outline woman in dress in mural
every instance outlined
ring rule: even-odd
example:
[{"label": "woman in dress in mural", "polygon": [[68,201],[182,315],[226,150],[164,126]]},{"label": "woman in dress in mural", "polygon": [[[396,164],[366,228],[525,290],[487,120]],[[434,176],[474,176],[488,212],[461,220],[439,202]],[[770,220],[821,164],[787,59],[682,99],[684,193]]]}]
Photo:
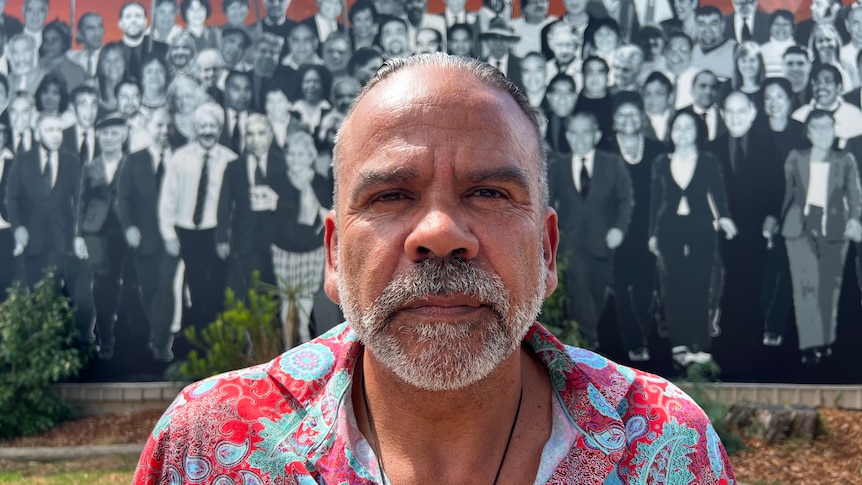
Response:
[{"label": "woman in dress in mural", "polygon": [[705,123],[697,116],[685,111],[676,113],[672,120],[670,138],[670,153],[660,155],[653,163],[651,179],[648,248],[657,258],[665,313],[674,361],[682,366],[710,361],[713,357],[709,353],[711,343],[710,306],[711,277],[717,256],[717,230],[722,230],[727,238],[733,238],[738,231],[729,216],[720,162],[712,153],[702,151],[707,131]]},{"label": "woman in dress in mural", "polygon": [[[287,176],[272,187],[278,195],[278,219],[284,222],[284,226],[275,233],[273,249],[273,269],[283,295],[291,295],[296,306],[297,326],[296,333],[300,342],[309,341],[312,336],[309,326],[314,297],[322,286],[325,257],[323,242],[323,221],[332,205],[332,184],[330,180],[316,172],[314,168],[318,152],[311,134],[300,131],[288,136],[285,156],[287,167]],[[296,345],[291,335],[285,335],[286,349]],[[282,322],[287,316],[289,302],[285,301],[282,306]]]}]

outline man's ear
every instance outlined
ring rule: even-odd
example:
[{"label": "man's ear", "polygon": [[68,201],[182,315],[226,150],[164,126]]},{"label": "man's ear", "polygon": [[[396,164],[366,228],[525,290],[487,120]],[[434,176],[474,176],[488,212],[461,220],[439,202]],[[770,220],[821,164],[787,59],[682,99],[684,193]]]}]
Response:
[{"label": "man's ear", "polygon": [[324,222],[325,231],[324,242],[326,259],[325,262],[325,273],[324,290],[333,302],[340,304],[340,296],[338,290],[337,280],[338,264],[338,238],[335,221],[335,212],[330,210]]},{"label": "man's ear", "polygon": [[552,294],[556,288],[558,284],[556,259],[558,250],[559,239],[558,218],[557,214],[553,208],[549,207],[545,209],[544,224],[542,235],[543,265],[544,263],[546,289],[545,294],[546,298]]}]

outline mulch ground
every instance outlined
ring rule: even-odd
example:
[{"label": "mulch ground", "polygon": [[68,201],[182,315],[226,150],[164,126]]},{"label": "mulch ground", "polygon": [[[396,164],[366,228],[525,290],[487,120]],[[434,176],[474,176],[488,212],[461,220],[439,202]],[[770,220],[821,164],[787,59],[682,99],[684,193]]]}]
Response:
[{"label": "mulch ground", "polygon": [[[793,441],[777,444],[768,444],[762,441],[749,438],[745,439],[747,449],[732,456],[731,460],[739,481],[750,484],[821,485],[831,484],[862,485],[862,411],[855,411],[821,408],[820,413],[826,434],[811,442],[803,441]],[[161,415],[161,410],[144,412],[90,417],[65,423],[47,432],[34,436],[19,438],[9,441],[0,441],[0,447],[37,447],[144,443]]]}]

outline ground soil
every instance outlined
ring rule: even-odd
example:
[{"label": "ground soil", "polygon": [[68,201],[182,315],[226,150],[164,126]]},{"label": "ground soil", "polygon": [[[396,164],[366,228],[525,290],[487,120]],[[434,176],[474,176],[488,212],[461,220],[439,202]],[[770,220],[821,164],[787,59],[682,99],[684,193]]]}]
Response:
[{"label": "ground soil", "polygon": [[[820,412],[825,434],[812,442],[802,441],[792,441],[779,444],[769,444],[750,438],[745,439],[747,449],[730,457],[737,477],[742,483],[769,485],[830,485],[834,484],[851,485],[862,485],[862,411],[852,411],[822,408]],[[111,444],[144,443],[160,415],[161,411],[147,411],[138,413],[90,417],[66,423],[40,435],[15,439],[11,441],[0,441],[0,447],[72,446],[90,444]],[[102,458],[81,463],[91,469],[117,465],[116,459]],[[0,469],[8,467],[9,463],[0,463]]]}]

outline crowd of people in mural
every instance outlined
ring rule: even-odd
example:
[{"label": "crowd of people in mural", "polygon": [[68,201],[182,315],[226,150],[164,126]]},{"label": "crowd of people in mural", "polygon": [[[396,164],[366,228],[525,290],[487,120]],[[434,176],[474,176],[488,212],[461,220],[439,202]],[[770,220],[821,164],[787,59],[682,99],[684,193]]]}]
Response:
[{"label": "crowd of people in mural", "polygon": [[[298,311],[298,341],[306,341],[337,322],[337,312],[319,308],[324,266],[322,222],[332,203],[331,152],[335,135],[353,100],[385,59],[435,51],[480,58],[496,67],[525,92],[539,114],[548,151],[552,206],[559,212],[567,316],[576,322],[588,348],[600,350],[599,320],[613,309],[628,357],[633,363],[650,360],[649,335],[656,331],[670,341],[672,357],[680,366],[711,361],[711,343],[726,321],[759,322],[763,346],[782,346],[789,332],[797,332],[801,362],[813,365],[831,356],[837,328],[837,307],[850,243],[862,242],[862,197],[857,162],[862,159],[862,2],[844,5],[838,0],[812,0],[810,12],[762,11],[757,0],[728,0],[729,14],[697,0],[562,0],[562,16],[549,15],[549,0],[485,0],[480,10],[468,10],[466,0],[447,0],[443,13],[429,13],[427,0],[316,0],[316,13],[302,20],[287,17],[290,0],[159,0],[118,4],[121,39],[108,42],[101,11],[77,12],[73,26],[59,18],[48,22],[49,0],[24,0],[19,12],[0,2],[0,288],[18,280],[32,286],[51,266],[76,306],[81,345],[96,345],[100,359],[111,360],[117,345],[114,328],[122,296],[132,288],[149,324],[147,347],[156,361],[172,362],[174,336],[185,326],[204,327],[222,310],[225,287],[245,295],[254,274],[292,295]],[[221,9],[227,23],[213,23],[214,9]],[[741,306],[732,302],[754,299],[760,304]]]}]

